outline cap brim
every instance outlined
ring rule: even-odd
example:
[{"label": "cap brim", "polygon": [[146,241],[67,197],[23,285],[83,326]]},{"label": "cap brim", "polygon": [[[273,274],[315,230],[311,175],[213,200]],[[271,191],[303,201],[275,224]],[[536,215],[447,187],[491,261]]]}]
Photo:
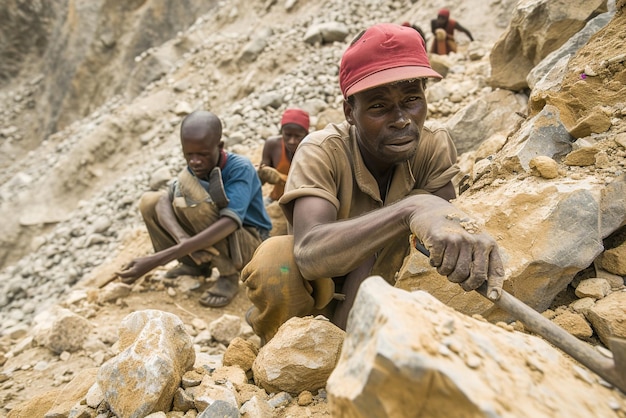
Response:
[{"label": "cap brim", "polygon": [[443,78],[440,74],[430,68],[421,66],[402,66],[383,70],[370,75],[360,80],[346,90],[345,96],[348,97],[356,93],[376,87],[381,85],[399,81],[420,78]]}]

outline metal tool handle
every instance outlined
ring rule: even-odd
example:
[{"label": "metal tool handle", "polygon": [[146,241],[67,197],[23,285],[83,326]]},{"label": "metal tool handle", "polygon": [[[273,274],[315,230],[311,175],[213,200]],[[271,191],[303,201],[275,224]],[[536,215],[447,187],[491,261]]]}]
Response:
[{"label": "metal tool handle", "polygon": [[487,285],[485,281],[479,288],[475,289],[480,294],[524,324],[527,329],[541,336],[599,375],[608,382],[619,388],[622,392],[626,393],[626,383],[623,376],[617,371],[614,361],[604,356],[588,344],[583,342],[549,320],[527,305],[507,292],[503,290],[500,298],[496,302],[487,297]]},{"label": "metal tool handle", "polygon": [[[609,347],[613,352],[614,360],[609,359],[556,324],[552,322],[524,303],[507,292],[503,290],[499,299],[494,301],[487,296],[488,286],[486,281],[481,286],[474,290],[524,324],[527,329],[539,335],[581,363],[626,394],[626,343],[623,339],[611,338],[611,347]],[[415,239],[414,244],[416,249],[429,258],[431,253],[422,243]]]}]

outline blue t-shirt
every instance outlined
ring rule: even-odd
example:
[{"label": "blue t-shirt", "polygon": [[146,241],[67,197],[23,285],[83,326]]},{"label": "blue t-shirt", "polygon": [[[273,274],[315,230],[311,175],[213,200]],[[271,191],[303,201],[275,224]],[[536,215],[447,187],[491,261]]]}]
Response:
[{"label": "blue t-shirt", "polygon": [[268,232],[272,229],[272,223],[266,211],[263,199],[261,182],[251,161],[247,158],[240,155],[227,152],[227,159],[226,164],[221,171],[226,195],[229,199],[229,203],[227,207],[220,210],[221,216],[227,216],[235,221],[241,226],[253,226],[260,230],[261,233]]}]

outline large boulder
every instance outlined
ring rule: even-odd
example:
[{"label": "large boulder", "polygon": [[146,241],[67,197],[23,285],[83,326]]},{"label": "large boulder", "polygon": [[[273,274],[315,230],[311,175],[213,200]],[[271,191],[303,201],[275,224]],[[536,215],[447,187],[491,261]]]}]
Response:
[{"label": "large boulder", "polygon": [[498,40],[491,51],[490,58],[492,73],[489,84],[493,86],[518,91],[528,87],[526,79],[529,73],[542,59],[565,43],[568,39],[582,28],[588,20],[603,12],[607,11],[606,0],[595,0],[591,1],[579,0],[523,0],[519,2],[507,29]]},{"label": "large boulder", "polygon": [[[193,342],[180,318],[173,314],[156,310],[146,310],[132,313],[125,318],[120,326],[118,346],[121,352],[101,366],[97,375],[97,382],[111,411],[118,416],[139,418],[158,411],[168,411],[177,388],[180,384],[184,373],[193,367],[195,359]],[[129,396],[129,392],[140,395]]]},{"label": "large boulder", "polygon": [[338,364],[328,380],[327,389],[331,416],[344,417],[477,417],[552,416],[555,410],[567,417],[613,416],[614,393],[602,385],[599,379],[583,369],[542,339],[480,321],[461,314],[439,302],[426,292],[406,292],[389,286],[382,277],[370,277],[361,285],[348,321],[344,345]]}]

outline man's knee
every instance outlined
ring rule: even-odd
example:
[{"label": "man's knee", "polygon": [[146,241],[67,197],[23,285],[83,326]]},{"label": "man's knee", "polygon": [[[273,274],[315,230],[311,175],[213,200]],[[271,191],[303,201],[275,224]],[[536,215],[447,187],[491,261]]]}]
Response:
[{"label": "man's knee", "polygon": [[309,315],[314,308],[314,299],[311,294],[312,290],[301,275],[293,257],[293,236],[283,236],[271,237],[259,245],[251,260],[242,271],[241,277],[247,288],[248,297],[255,306],[255,314],[251,319],[254,330],[259,335],[269,340],[278,327],[291,317]]},{"label": "man's knee", "polygon": [[139,204],[139,210],[142,215],[144,219],[153,218],[156,213],[156,206],[159,200],[166,192],[162,191],[151,191],[143,194],[140,199]]}]

